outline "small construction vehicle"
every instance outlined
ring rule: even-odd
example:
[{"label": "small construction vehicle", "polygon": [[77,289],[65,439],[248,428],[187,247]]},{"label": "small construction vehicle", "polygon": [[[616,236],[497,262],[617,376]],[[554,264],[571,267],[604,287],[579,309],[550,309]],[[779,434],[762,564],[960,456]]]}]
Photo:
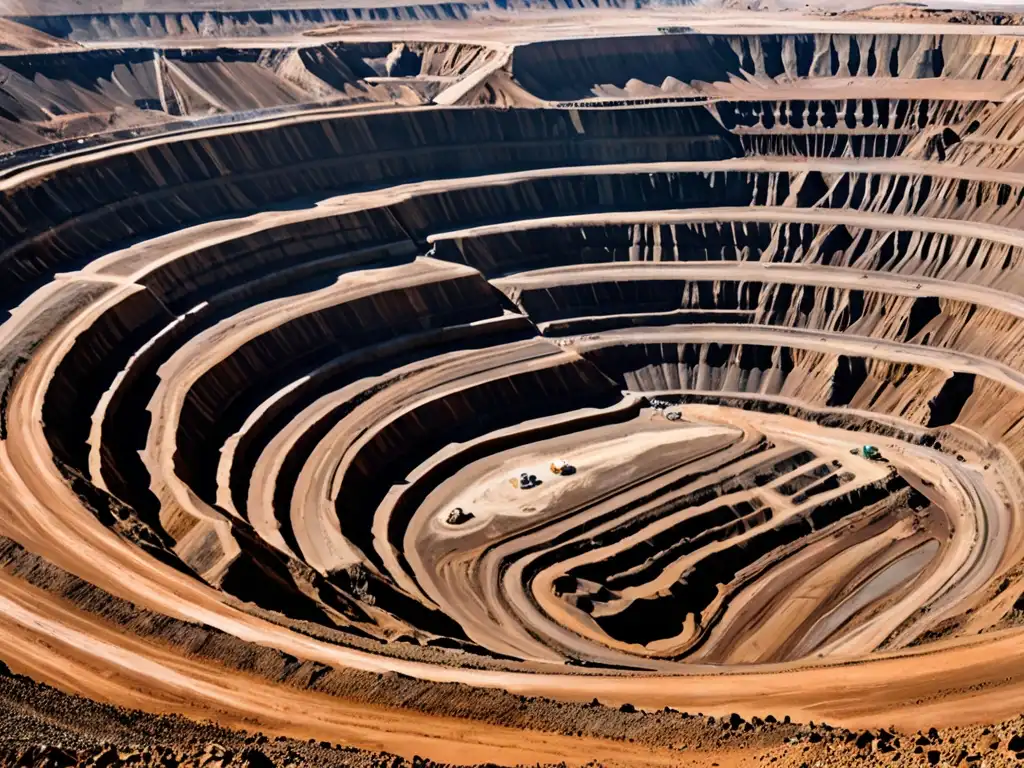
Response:
[{"label": "small construction vehicle", "polygon": [[575,467],[563,459],[555,459],[550,466],[550,471],[555,475],[566,476],[574,474],[576,471]]},{"label": "small construction vehicle", "polygon": [[859,448],[851,449],[850,453],[853,455],[858,455],[868,460],[875,461],[882,461],[883,459],[880,451],[875,446],[869,445],[864,445]]},{"label": "small construction vehicle", "polygon": [[448,513],[446,520],[449,525],[460,525],[474,518],[474,514],[471,512],[466,512],[460,507],[455,507]]},{"label": "small construction vehicle", "polygon": [[517,482],[513,479],[513,484],[518,486],[519,490],[527,490],[540,485],[540,482],[536,476],[525,472],[522,472]]}]

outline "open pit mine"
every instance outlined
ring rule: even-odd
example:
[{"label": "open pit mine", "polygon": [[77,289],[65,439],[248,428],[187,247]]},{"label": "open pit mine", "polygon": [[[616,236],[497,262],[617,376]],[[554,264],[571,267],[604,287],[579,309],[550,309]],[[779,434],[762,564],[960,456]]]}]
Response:
[{"label": "open pit mine", "polygon": [[510,8],[464,3],[313,10],[282,0],[279,10],[183,12],[166,3],[125,3],[118,13],[72,11],[55,2],[19,5],[0,25],[0,760],[21,765],[397,765],[415,758],[445,763],[654,765],[999,764],[1024,756],[1024,136],[1024,31],[1011,17],[898,9],[817,14],[696,7]]}]

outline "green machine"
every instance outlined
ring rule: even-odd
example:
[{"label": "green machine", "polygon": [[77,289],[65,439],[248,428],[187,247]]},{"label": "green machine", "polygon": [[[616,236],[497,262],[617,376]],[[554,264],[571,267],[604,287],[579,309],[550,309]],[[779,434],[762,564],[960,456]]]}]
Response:
[{"label": "green machine", "polygon": [[859,455],[866,459],[874,461],[878,461],[882,459],[881,453],[875,446],[869,445],[863,445],[862,447],[853,449],[849,452],[854,455]]}]

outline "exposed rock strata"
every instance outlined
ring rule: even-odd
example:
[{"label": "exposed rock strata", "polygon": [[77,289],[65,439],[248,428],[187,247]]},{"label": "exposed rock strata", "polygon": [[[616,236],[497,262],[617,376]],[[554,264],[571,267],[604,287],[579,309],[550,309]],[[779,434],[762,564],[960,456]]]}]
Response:
[{"label": "exposed rock strata", "polygon": [[[0,382],[0,474],[13,490],[0,531],[46,559],[15,575],[49,592],[33,607],[28,589],[0,603],[15,632],[0,650],[53,641],[27,668],[63,683],[52,659],[65,651],[79,670],[139,658],[113,675],[118,691],[158,689],[163,669],[190,683],[189,705],[241,722],[260,717],[235,675],[257,672],[259,692],[281,691],[275,725],[307,695],[324,694],[304,728],[320,733],[353,713],[335,709],[351,692],[330,687],[343,666],[538,692],[565,685],[567,697],[653,707],[690,700],[717,712],[738,698],[749,711],[786,704],[809,717],[912,726],[911,702],[931,701],[952,724],[959,701],[980,699],[993,720],[1007,715],[1006,676],[985,646],[1015,642],[1022,598],[1024,239],[1019,222],[1024,183],[1017,158],[1023,49],[1013,36],[939,31],[610,35],[606,40],[526,39],[520,44],[362,40],[275,48],[126,47],[3,55],[4,141],[35,145],[53,129],[55,104],[85,131],[122,110],[152,132],[14,155],[0,180]],[[475,748],[500,750],[501,762],[564,757],[571,745],[552,737],[534,754],[497,729]],[[188,17],[92,19],[91,34],[107,36],[103,23],[167,37]],[[236,639],[248,649],[223,686],[200,670]],[[877,676],[905,662],[906,686],[881,703]],[[840,664],[854,692],[840,695],[816,664]],[[403,730],[443,751],[444,740],[425,719]],[[147,611],[142,619],[95,608],[116,597]],[[174,708],[178,689],[141,700],[149,709]],[[627,746],[600,744],[609,759],[639,759]],[[85,28],[73,17],[61,34],[81,40]],[[304,25],[309,13],[273,22]],[[80,673],[87,694],[102,684]]]}]

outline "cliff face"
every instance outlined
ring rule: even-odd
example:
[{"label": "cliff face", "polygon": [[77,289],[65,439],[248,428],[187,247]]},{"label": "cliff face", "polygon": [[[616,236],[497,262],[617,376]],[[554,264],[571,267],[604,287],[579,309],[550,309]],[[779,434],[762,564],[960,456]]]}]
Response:
[{"label": "cliff face", "polygon": [[149,2],[121,13],[82,13],[80,8],[65,8],[34,16],[33,11],[42,10],[37,3],[27,4],[16,18],[18,22],[56,37],[82,41],[121,39],[126,40],[154,38],[256,38],[316,30],[340,23],[360,21],[400,21],[462,19],[468,15],[470,4],[457,2],[388,7],[288,8],[289,2],[274,3],[279,10],[255,11],[247,9],[233,10],[229,1],[222,10],[206,10],[183,12],[173,3],[163,12]]},{"label": "cliff face", "polygon": [[56,49],[0,57],[0,151],[17,152],[20,159],[46,153],[46,144],[64,141],[69,149],[78,149],[77,138],[99,143],[191,127],[229,123],[255,117],[322,108],[388,103],[410,106],[427,103],[451,82],[488,63],[496,51],[485,46],[420,43],[325,43],[286,47],[254,44],[250,47],[176,47],[168,46],[72,50]]}]

